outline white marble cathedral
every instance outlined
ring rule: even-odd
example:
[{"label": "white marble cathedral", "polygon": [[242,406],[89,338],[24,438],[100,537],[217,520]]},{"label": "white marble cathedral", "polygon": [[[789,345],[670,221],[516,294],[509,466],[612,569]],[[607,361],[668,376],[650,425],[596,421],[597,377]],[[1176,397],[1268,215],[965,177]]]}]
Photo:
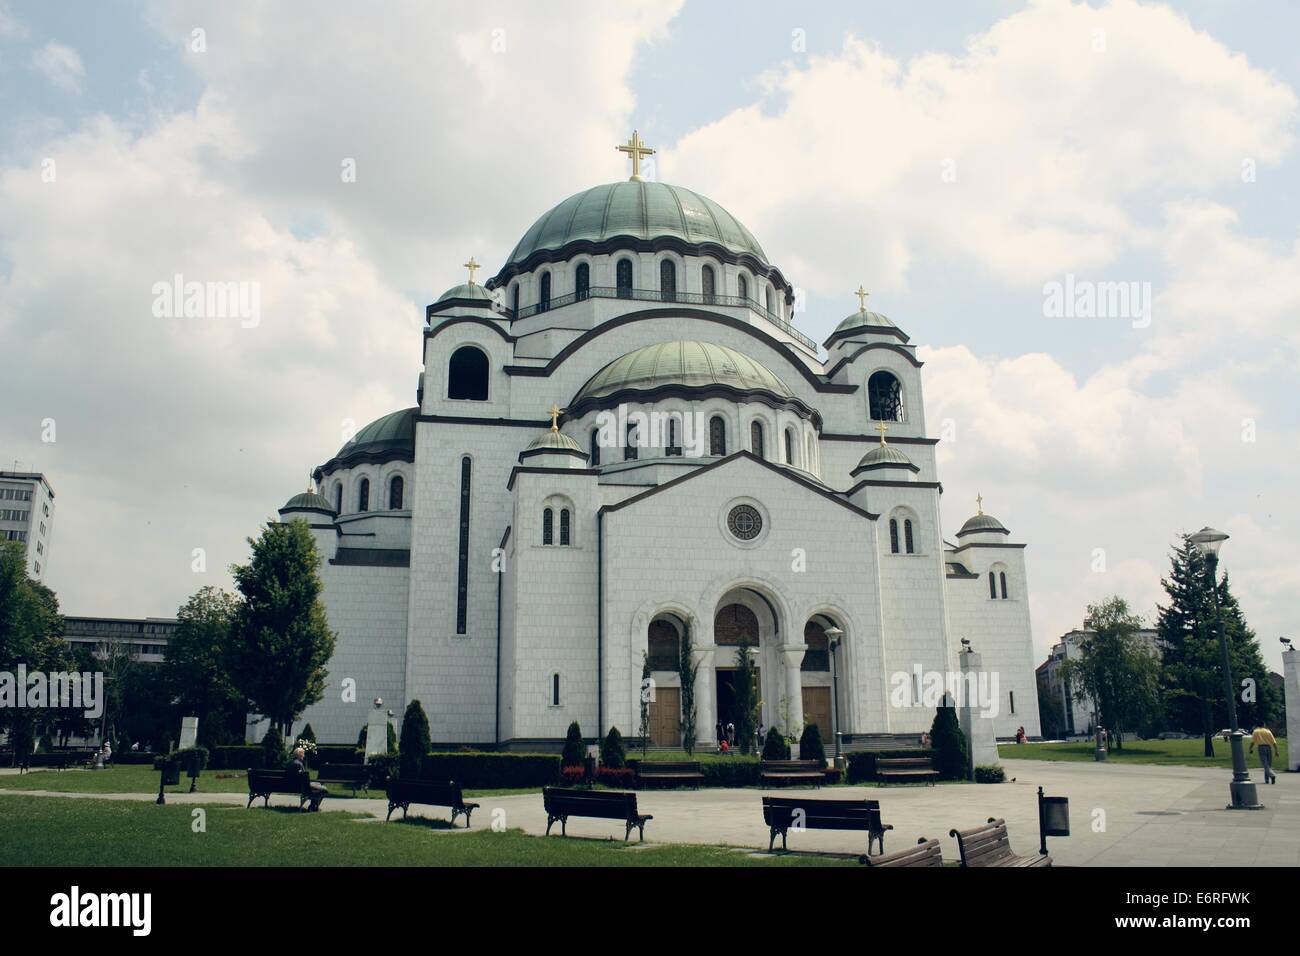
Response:
[{"label": "white marble cathedral", "polygon": [[711,748],[717,720],[731,721],[737,648],[749,643],[758,664],[764,724],[796,728],[815,721],[829,747],[837,730],[851,742],[919,734],[934,718],[921,686],[927,675],[953,673],[965,638],[996,677],[996,734],[1039,733],[1023,545],[982,508],[947,541],[941,528],[936,446],[925,425],[920,362],[906,333],[860,303],[819,348],[792,325],[795,289],[746,228],[726,210],[698,193],[638,176],[645,149],[635,133],[628,145],[634,175],[569,197],[536,220],[492,279],[456,286],[428,306],[417,404],[370,423],[313,473],[320,492],[296,495],[278,513],[310,522],[323,559],[324,602],[338,639],[325,698],[304,714],[321,741],[354,741],[376,696],[399,717],[409,699],[421,700],[437,743],[552,749],[574,719],[589,737],[617,725],[627,738],[638,735],[642,666],[648,655],[656,686],[649,730],[656,746],[680,745],[678,643],[687,632],[694,648],[699,741]]}]

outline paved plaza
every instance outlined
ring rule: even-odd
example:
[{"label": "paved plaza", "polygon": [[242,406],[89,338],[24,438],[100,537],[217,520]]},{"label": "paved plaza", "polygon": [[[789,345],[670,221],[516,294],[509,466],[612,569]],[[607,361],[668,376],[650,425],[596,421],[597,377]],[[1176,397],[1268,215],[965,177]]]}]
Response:
[{"label": "paved plaza", "polygon": [[[1014,850],[1025,854],[1037,850],[1036,788],[1070,799],[1071,837],[1050,839],[1049,849],[1058,864],[1081,866],[1300,866],[1300,775],[1281,773],[1277,785],[1258,787],[1264,811],[1226,811],[1229,771],[1203,768],[1004,760],[1008,782],[1000,785],[958,785],[838,788],[824,791],[803,790],[810,798],[862,796],[880,800],[884,820],[895,828],[887,837],[886,850],[900,850],[922,836],[940,838],[946,856],[957,857],[956,843],[947,831],[979,825],[990,816],[1006,817]],[[768,838],[756,789],[704,789],[696,791],[647,791],[639,794],[639,809],[654,816],[646,831],[648,842],[720,844],[766,848]],[[483,807],[474,814],[474,830],[491,825],[493,811],[503,810],[505,825],[540,835],[546,831],[546,818],[539,793],[477,798]],[[790,849],[859,852],[865,848],[865,834],[809,831],[790,834]],[[620,822],[573,818],[567,830],[572,837],[623,838]],[[381,798],[325,801],[324,808],[384,816],[387,802]],[[236,794],[168,794],[168,803],[245,803],[247,798]],[[75,794],[23,791],[58,798],[155,799],[151,794]],[[414,808],[411,812],[446,817],[439,808]],[[273,804],[287,805],[290,797],[272,797]],[[0,775],[0,801],[5,780]]]}]

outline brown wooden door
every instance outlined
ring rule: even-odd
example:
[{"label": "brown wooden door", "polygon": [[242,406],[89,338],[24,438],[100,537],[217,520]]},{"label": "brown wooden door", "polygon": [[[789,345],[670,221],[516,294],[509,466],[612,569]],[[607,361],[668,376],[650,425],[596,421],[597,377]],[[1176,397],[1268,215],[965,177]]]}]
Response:
[{"label": "brown wooden door", "polygon": [[817,724],[825,748],[829,750],[833,742],[831,715],[831,689],[827,687],[803,687],[802,692],[804,719],[805,724]]},{"label": "brown wooden door", "polygon": [[652,745],[660,747],[680,747],[680,688],[656,686],[654,699],[649,704],[650,737]]}]

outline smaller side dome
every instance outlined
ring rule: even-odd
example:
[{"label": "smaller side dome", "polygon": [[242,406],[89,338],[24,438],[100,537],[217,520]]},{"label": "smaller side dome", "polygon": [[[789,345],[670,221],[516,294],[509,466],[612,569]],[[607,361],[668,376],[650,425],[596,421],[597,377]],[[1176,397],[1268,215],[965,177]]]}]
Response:
[{"label": "smaller side dome", "polygon": [[588,455],[574,439],[554,427],[539,434],[517,457],[520,463],[533,459],[532,463],[541,465],[545,467],[582,468],[588,460]]},{"label": "smaller side dome", "polygon": [[585,455],[580,445],[571,437],[557,430],[547,430],[536,437],[529,445],[527,450],[531,451],[539,449],[575,451]]},{"label": "smaller side dome", "polygon": [[467,282],[448,289],[426,308],[426,322],[432,315],[458,308],[481,309],[495,311],[496,301],[492,293],[479,283]]},{"label": "smaller side dome", "polygon": [[905,342],[909,340],[908,336],[897,327],[895,323],[882,313],[860,309],[845,317],[826,340],[823,346],[828,347],[836,341],[846,338],[856,332],[862,332],[891,335]]},{"label": "smaller side dome", "polygon": [[870,471],[882,469],[905,469],[917,474],[920,470],[906,454],[894,446],[886,444],[880,444],[873,448],[864,455],[852,473],[855,475],[862,471]]},{"label": "smaller side dome", "polygon": [[1006,535],[1010,534],[1009,530],[1005,528],[999,520],[991,515],[980,512],[967,520],[957,533],[957,537],[978,533],[998,533]]},{"label": "smaller side dome", "polygon": [[279,511],[281,515],[291,512],[302,511],[323,513],[334,517],[336,513],[332,504],[327,498],[313,491],[296,494],[290,498],[286,504]]}]

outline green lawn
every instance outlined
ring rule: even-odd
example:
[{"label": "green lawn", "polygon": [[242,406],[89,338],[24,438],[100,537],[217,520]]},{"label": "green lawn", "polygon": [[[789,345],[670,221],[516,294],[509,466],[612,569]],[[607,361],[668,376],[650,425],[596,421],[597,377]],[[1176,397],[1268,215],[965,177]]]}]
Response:
[{"label": "green lawn", "polygon": [[639,850],[634,842],[529,836],[518,830],[495,832],[477,822],[472,830],[448,834],[446,822],[412,817],[410,822],[361,821],[361,816],[341,811],[302,813],[286,807],[267,809],[206,805],[206,832],[192,832],[194,806],[173,804],[161,807],[141,802],[0,794],[0,851],[6,865],[61,866],[133,865],[218,866],[296,865],[307,866],[670,866],[674,867],[856,865],[856,861],[798,855],[757,857],[721,847],[656,844]]},{"label": "green lawn", "polygon": [[[1214,741],[1215,757],[1209,758],[1203,757],[1203,740],[1125,740],[1122,749],[1111,748],[1107,761],[1117,763],[1170,765],[1221,768],[1231,768],[1231,751],[1228,743],[1220,738]],[[1094,745],[1090,742],[1073,743],[999,744],[999,753],[1001,758],[1093,762]],[[1278,770],[1286,765],[1286,739],[1280,739],[1279,744],[1280,754],[1274,756],[1274,769]],[[1247,764],[1253,770],[1260,770],[1258,755],[1247,752]]]}]

